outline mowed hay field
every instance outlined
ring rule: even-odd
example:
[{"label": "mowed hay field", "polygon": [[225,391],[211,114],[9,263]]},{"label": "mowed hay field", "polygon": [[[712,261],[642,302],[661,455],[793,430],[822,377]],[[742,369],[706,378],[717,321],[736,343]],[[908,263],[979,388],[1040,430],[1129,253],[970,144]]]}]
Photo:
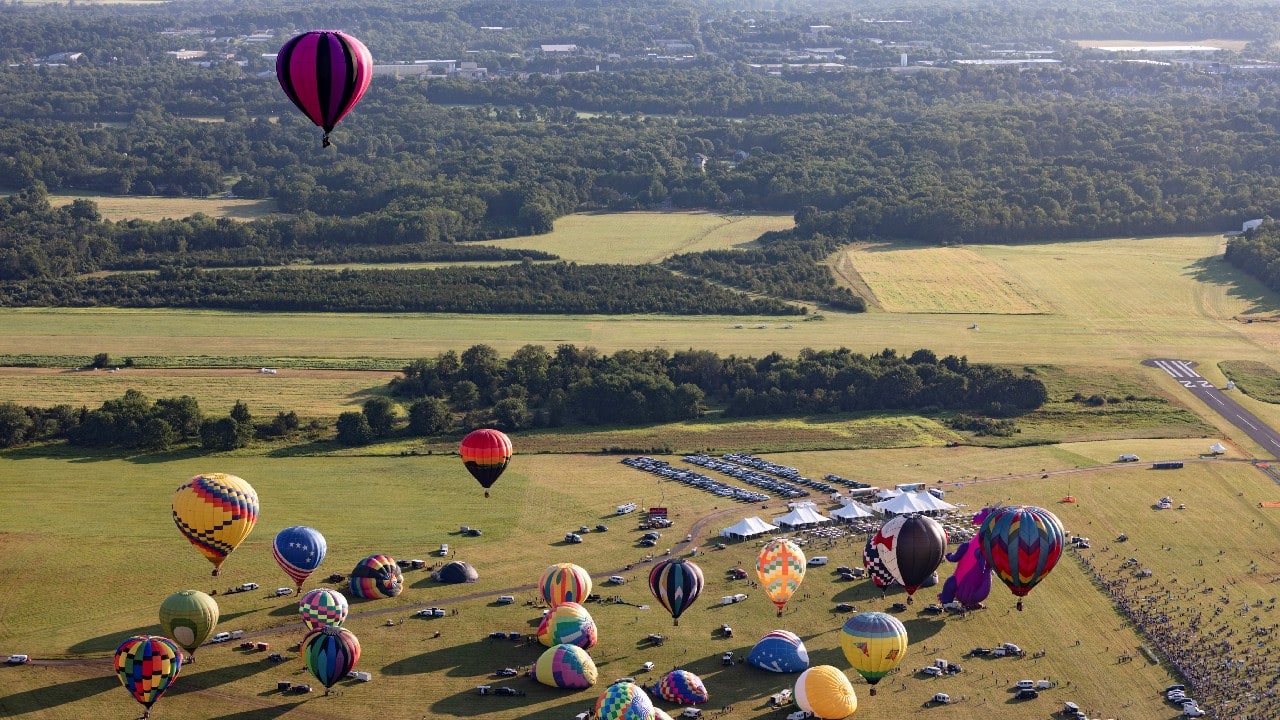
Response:
[{"label": "mowed hay field", "polygon": [[56,207],[68,205],[78,199],[88,199],[96,203],[103,218],[110,220],[140,219],[145,220],[180,219],[199,213],[216,218],[227,218],[237,220],[251,220],[261,218],[276,212],[275,201],[238,198],[209,197],[205,198],[191,197],[172,198],[156,196],[123,196],[84,192],[59,192],[50,194],[50,203]]},{"label": "mowed hay field", "polygon": [[[828,568],[812,568],[798,596],[781,619],[759,591],[726,577],[731,566],[750,567],[759,543],[730,544],[724,551],[707,550],[714,532],[748,514],[773,518],[783,507],[727,505],[722,499],[621,466],[617,457],[521,455],[487,500],[454,457],[276,458],[248,455],[151,463],[9,451],[0,462],[8,506],[25,509],[10,516],[0,540],[0,649],[41,659],[76,658],[76,662],[6,668],[0,715],[27,718],[115,717],[137,709],[110,672],[109,653],[124,636],[157,630],[155,608],[167,593],[185,587],[220,590],[249,580],[262,584],[259,591],[219,597],[223,630],[241,629],[289,658],[278,666],[231,643],[203,648],[155,709],[165,717],[201,718],[252,717],[346,718],[373,713],[388,717],[566,718],[587,707],[612,678],[631,675],[652,683],[639,666],[651,660],[658,672],[679,665],[702,675],[716,707],[734,705],[733,718],[777,717],[766,698],[795,680],[745,666],[722,667],[718,656],[727,649],[743,656],[762,633],[781,627],[802,635],[812,661],[846,669],[860,695],[859,718],[1007,718],[1048,717],[1068,698],[1107,717],[1166,719],[1173,715],[1157,691],[1175,680],[1162,664],[1116,662],[1141,643],[1079,563],[1068,556],[1016,613],[1011,595],[997,581],[987,609],[963,619],[933,617],[919,611],[936,590],[922,589],[903,618],[912,639],[903,672],[884,681],[873,699],[839,651],[837,601],[865,610],[886,610],[902,593],[882,599],[867,581],[839,582],[829,567],[855,564],[863,537],[807,547],[832,559]],[[1128,465],[1039,478],[1041,467],[1064,468],[1090,451],[1077,447],[1056,462],[1045,450],[936,452],[952,473],[996,478],[948,488],[947,500],[969,506],[1012,499],[1052,508],[1070,529],[1092,537],[1098,563],[1121,550],[1107,541],[1122,531],[1131,537],[1122,554],[1140,556],[1158,579],[1179,575],[1201,558],[1193,573],[1231,588],[1233,599],[1263,598],[1280,567],[1268,551],[1280,542],[1280,524],[1256,503],[1280,497],[1274,483],[1246,463],[1217,461],[1166,474]],[[329,538],[329,555],[318,573],[347,572],[362,556],[376,552],[423,560],[444,541],[481,571],[476,585],[439,586],[422,571],[406,571],[406,590],[399,598],[355,602],[347,625],[362,641],[361,669],[374,673],[373,683],[342,682],[335,697],[281,695],[273,691],[278,680],[311,681],[288,647],[301,636],[293,598],[273,598],[272,589],[290,584],[271,559],[270,538],[291,523],[316,526]],[[543,646],[486,639],[491,630],[532,631],[541,610],[525,605],[543,568],[556,561],[575,561],[597,574],[597,591],[630,604],[589,604],[602,640],[590,653],[600,666],[601,686],[582,692],[553,691],[525,678],[496,678],[495,669],[532,664]],[[213,580],[207,562],[179,536],[169,517],[169,494],[185,477],[214,467],[249,478],[262,498],[259,525]],[[657,549],[676,547],[696,518],[721,513],[694,538],[708,585],[677,628],[648,595],[634,516],[613,517],[613,506],[624,501],[670,506],[676,522]],[[910,451],[850,453],[783,454],[768,459],[889,484],[902,476]],[[1014,641],[1029,652],[1025,660],[962,658],[969,647]],[[1045,676],[1061,683],[1036,701],[1012,702],[1009,682]],[[964,664],[965,673],[933,681],[910,672],[938,656]],[[1214,562],[1227,524],[1250,527],[1248,548],[1231,545],[1223,562]],[[528,692],[527,698],[479,697],[471,690],[478,684],[507,685]],[[588,533],[582,545],[563,545],[563,533],[603,521],[611,530]],[[1150,505],[1164,493],[1189,504],[1187,511],[1152,511]],[[429,620],[411,617],[415,608],[441,605],[460,614]],[[967,701],[924,710],[923,702],[940,690]],[[650,631],[668,635],[665,646],[650,647],[641,642]],[[629,562],[624,586],[600,584]],[[744,603],[721,607],[721,595],[747,592]],[[479,539],[457,534],[462,523],[485,530]],[[518,603],[500,607],[494,597],[514,593]],[[735,638],[720,638],[720,623],[733,625]],[[1058,504],[1068,487],[1078,504]]]},{"label": "mowed hay field", "polygon": [[785,230],[794,227],[794,216],[775,214],[728,215],[697,211],[693,212],[635,212],[568,215],[557,220],[553,232],[540,236],[488,241],[483,243],[500,247],[539,250],[555,254],[569,262],[588,263],[651,264],[675,254],[747,248],[765,232]]}]

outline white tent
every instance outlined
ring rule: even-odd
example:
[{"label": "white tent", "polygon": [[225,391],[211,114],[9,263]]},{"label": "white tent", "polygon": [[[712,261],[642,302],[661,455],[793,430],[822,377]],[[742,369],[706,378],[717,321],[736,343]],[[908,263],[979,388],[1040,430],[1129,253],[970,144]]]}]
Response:
[{"label": "white tent", "polygon": [[791,512],[781,517],[774,518],[774,522],[780,526],[785,526],[789,528],[806,527],[814,525],[830,523],[831,519],[818,513],[811,507],[798,507]]},{"label": "white tent", "polygon": [[896,515],[916,513],[922,513],[931,514],[947,510],[955,509],[954,505],[937,498],[926,491],[915,493],[905,493],[895,498],[877,503],[872,506],[877,512]]},{"label": "white tent", "polygon": [[1227,453],[1227,448],[1220,443],[1216,443],[1209,447],[1209,451],[1215,455]]},{"label": "white tent", "polygon": [[777,525],[772,525],[755,516],[743,519],[734,525],[720,530],[720,536],[732,539],[745,539],[758,536],[778,529]]},{"label": "white tent", "polygon": [[903,492],[894,489],[884,488],[875,493],[875,497],[884,500],[899,497]]},{"label": "white tent", "polygon": [[832,512],[830,516],[838,522],[847,522],[855,519],[873,516],[874,513],[867,507],[855,501],[851,501],[842,507]]}]

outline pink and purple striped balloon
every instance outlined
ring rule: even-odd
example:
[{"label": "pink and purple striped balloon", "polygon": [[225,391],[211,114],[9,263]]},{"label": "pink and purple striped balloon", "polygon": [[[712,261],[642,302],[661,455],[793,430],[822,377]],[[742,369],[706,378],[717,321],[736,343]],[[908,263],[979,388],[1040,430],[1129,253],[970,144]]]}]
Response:
[{"label": "pink and purple striped balloon", "polygon": [[358,40],[340,31],[319,30],[302,33],[288,40],[277,54],[276,72],[281,86],[293,104],[324,131],[323,146],[330,147],[329,135],[340,120],[352,110],[366,91],[371,81],[373,63],[369,50]]}]

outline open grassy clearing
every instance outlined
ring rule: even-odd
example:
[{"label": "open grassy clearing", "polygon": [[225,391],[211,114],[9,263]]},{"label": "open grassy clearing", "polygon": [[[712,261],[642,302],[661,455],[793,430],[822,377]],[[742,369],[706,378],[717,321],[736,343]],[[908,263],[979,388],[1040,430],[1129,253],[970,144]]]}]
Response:
[{"label": "open grassy clearing", "polygon": [[539,250],[555,254],[569,262],[640,264],[655,263],[673,254],[748,247],[765,232],[789,229],[795,225],[792,215],[725,215],[700,212],[637,212],[570,215],[556,220],[553,232],[543,236],[503,239],[483,243],[505,248]]},{"label": "open grassy clearing", "polygon": [[55,207],[68,205],[78,199],[89,199],[96,203],[103,218],[110,220],[122,220],[137,219],[145,220],[180,219],[199,213],[212,217],[239,220],[251,220],[261,218],[276,212],[275,202],[270,200],[212,197],[204,198],[188,197],[170,198],[155,196],[120,196],[89,192],[76,192],[60,191],[50,194],[50,201]]},{"label": "open grassy clearing", "polygon": [[849,252],[854,267],[873,291],[882,308],[889,312],[1032,314],[1047,312],[1049,308],[1036,292],[1008,270],[972,247],[936,247],[898,248],[879,246],[863,247]]},{"label": "open grassy clearing", "polygon": [[1218,367],[1225,375],[1236,383],[1236,387],[1254,399],[1270,403],[1280,402],[1280,375],[1271,365],[1262,362],[1246,361],[1220,362]]},{"label": "open grassy clearing", "polygon": [[[279,649],[299,637],[292,599],[267,597],[272,586],[289,584],[270,557],[269,540],[285,524],[310,523],[327,534],[331,552],[320,572],[344,571],[371,551],[418,558],[445,541],[481,570],[479,584],[437,586],[421,570],[406,573],[406,592],[396,599],[355,603],[348,625],[363,641],[362,669],[374,672],[374,684],[342,684],[339,697],[292,697],[273,694],[275,680],[307,681],[296,659],[277,666],[227,645],[204,649],[156,709],[173,717],[274,716],[342,719],[371,710],[397,717],[462,716],[565,718],[590,704],[598,691],[555,692],[524,678],[495,679],[493,669],[531,663],[542,647],[485,641],[491,629],[529,630],[539,611],[521,604],[493,606],[493,596],[534,581],[546,564],[569,559],[601,574],[642,558],[632,523],[609,517],[618,502],[663,503],[679,514],[668,536],[682,538],[693,517],[728,508],[716,497],[644,476],[608,457],[521,455],[487,502],[454,457],[275,458],[246,454],[214,458],[169,457],[137,462],[28,450],[0,455],[7,504],[29,510],[12,516],[0,538],[0,648],[45,658],[69,655],[106,658],[121,636],[155,630],[155,605],[177,587],[222,588],[253,579],[265,590],[220,598],[224,629],[244,628]],[[1249,523],[1260,549],[1280,544],[1280,523],[1256,504],[1280,496],[1275,484],[1245,463],[1194,463],[1178,473],[1159,473],[1139,467],[1071,472],[1040,479],[1040,470],[1071,469],[1114,454],[1117,445],[1085,445],[993,451],[967,448],[788,454],[770,457],[813,474],[826,471],[876,482],[1031,474],[1031,478],[948,484],[948,500],[971,505],[1010,498],[1053,508],[1069,528],[1092,536],[1100,563],[1118,549],[1102,550],[1116,533],[1130,535],[1123,554],[1139,556],[1161,579],[1206,559],[1194,572],[1221,586],[1233,579],[1232,598],[1262,598],[1280,567],[1265,551],[1236,553],[1218,564],[1218,526]],[[1114,657],[1140,643],[1076,562],[1066,558],[1019,612],[998,582],[988,609],[965,620],[932,618],[917,611],[934,593],[926,588],[903,617],[914,640],[903,667],[916,668],[937,656],[964,662],[966,673],[937,681],[906,674],[887,679],[874,699],[854,675],[862,704],[857,717],[1004,718],[1046,717],[1068,698],[1113,717],[1166,720],[1172,713],[1154,691],[1173,681],[1164,668],[1140,660],[1118,667]],[[734,717],[774,717],[763,702],[794,679],[744,667],[720,668],[718,655],[727,648],[744,654],[759,635],[780,626],[803,636],[813,661],[847,668],[834,637],[842,618],[829,612],[835,602],[850,602],[863,611],[888,605],[867,583],[838,583],[831,572],[812,570],[800,597],[780,621],[759,594],[725,578],[727,569],[754,557],[754,542],[699,556],[709,581],[703,597],[674,629],[662,611],[623,605],[591,606],[602,641],[593,651],[603,681],[635,673],[646,659],[662,670],[677,664],[702,674],[712,694],[711,708],[734,703]],[[168,496],[181,479],[215,467],[250,478],[263,500],[259,525],[213,584],[205,561],[180,537],[169,519]],[[73,667],[31,666],[7,669],[0,714],[25,718],[86,717],[134,710],[104,663]],[[967,648],[1006,640],[1049,653],[1043,660],[962,660]],[[74,615],[48,600],[49,585],[28,578],[65,576],[71,571],[82,588]],[[1012,703],[1006,684],[1021,677],[1072,680],[1031,703]],[[637,604],[650,604],[639,565],[628,584],[605,591]],[[575,547],[561,544],[563,532],[600,521],[612,528]],[[477,698],[469,689],[489,682],[525,689],[526,698]],[[430,604],[460,609],[460,615],[429,621],[408,617],[414,607]],[[921,703],[936,691],[968,696],[967,704],[923,710]],[[750,513],[770,518],[782,510],[775,502],[768,510],[738,505],[708,532]],[[851,564],[859,541],[821,549],[836,564]],[[1149,505],[1163,493],[1189,504],[1188,511],[1153,512]],[[637,646],[647,632],[664,632],[671,640],[660,649]],[[720,608],[713,601],[740,589],[751,596],[743,604]],[[456,535],[460,523],[485,529],[480,539]],[[731,622],[738,635],[727,641],[714,632],[721,622]],[[1184,448],[1166,444],[1149,452],[1176,457]],[[1067,507],[1055,502],[1069,490],[1080,502]],[[98,492],[127,478],[128,492]],[[48,478],[58,478],[58,493],[48,492]],[[1247,574],[1248,561],[1260,563],[1259,573]]]}]

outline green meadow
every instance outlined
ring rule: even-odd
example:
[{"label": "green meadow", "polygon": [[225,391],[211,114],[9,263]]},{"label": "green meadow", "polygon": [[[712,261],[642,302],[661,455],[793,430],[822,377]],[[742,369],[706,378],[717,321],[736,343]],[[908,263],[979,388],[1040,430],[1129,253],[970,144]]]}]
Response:
[{"label": "green meadow", "polygon": [[[848,668],[838,646],[839,602],[882,611],[902,595],[882,596],[866,582],[839,582],[830,567],[858,564],[863,537],[808,546],[832,564],[813,570],[781,619],[760,592],[727,577],[734,566],[752,567],[754,541],[712,550],[717,530],[751,514],[767,519],[785,512],[779,501],[748,507],[623,467],[605,448],[653,448],[655,453],[753,451],[818,478],[829,472],[879,485],[927,481],[970,510],[995,501],[1042,505],[1057,512],[1068,529],[1093,538],[1092,567],[1114,578],[1124,557],[1137,556],[1159,584],[1177,579],[1230,587],[1231,604],[1266,602],[1279,569],[1280,522],[1258,503],[1280,499],[1276,482],[1248,462],[1259,450],[1162,371],[1139,364],[1154,357],[1188,359],[1214,384],[1269,382],[1280,323],[1238,321],[1277,313],[1280,300],[1221,261],[1221,237],[1203,236],[959,248],[860,246],[831,259],[850,283],[876,296],[873,313],[827,313],[807,322],[752,317],[376,315],[236,313],[157,310],[10,309],[0,323],[0,396],[22,404],[98,404],[133,387],[154,398],[191,393],[210,414],[243,399],[259,417],[290,409],[333,418],[381,392],[402,362],[484,342],[506,354],[525,344],[592,346],[606,353],[627,348],[703,349],[748,356],[845,346],[860,352],[926,349],[1036,372],[1051,392],[1048,405],[1020,419],[1011,438],[976,438],[950,430],[940,418],[898,414],[699,421],[652,427],[533,430],[516,435],[517,458],[487,501],[453,454],[455,439],[403,440],[362,448],[263,445],[232,453],[107,456],[54,445],[0,452],[5,522],[0,529],[0,650],[65,662],[1,668],[0,716],[37,719],[117,716],[138,710],[110,673],[109,654],[124,636],[157,630],[156,607],[174,589],[219,590],[223,629],[239,629],[279,651],[300,638],[294,600],[271,595],[289,581],[271,560],[270,539],[285,525],[311,524],[327,535],[330,552],[318,575],[346,571],[368,553],[441,562],[429,553],[445,542],[482,574],[475,585],[443,586],[410,569],[398,598],[355,602],[347,624],[359,637],[372,683],[342,682],[331,696],[278,694],[276,681],[309,681],[295,655],[278,665],[228,644],[204,648],[156,708],[157,718],[348,718],[373,712],[385,717],[569,718],[590,706],[606,682],[630,675],[649,685],[674,665],[700,673],[711,692],[710,710],[732,705],[734,718],[782,717],[765,703],[794,678],[719,663],[723,651],[744,655],[762,634],[780,627],[801,634],[813,662]],[[1137,649],[1146,641],[1120,616],[1080,560],[1066,556],[1019,613],[998,581],[986,609],[958,619],[921,613],[936,591],[923,588],[902,618],[912,639],[902,672],[882,682],[877,696],[851,671],[863,718],[1047,718],[1069,699],[1105,718],[1168,720],[1174,713],[1157,691],[1176,679],[1164,661],[1150,662]],[[591,691],[558,692],[525,678],[497,678],[494,670],[534,663],[542,646],[486,639],[495,630],[533,631],[540,613],[530,588],[549,563],[577,561],[602,580],[619,571],[629,582],[597,587],[625,603],[590,605],[602,641],[592,651],[602,682]],[[575,261],[652,262],[675,252],[741,245],[765,230],[737,226],[758,219],[675,213],[562,219],[552,235],[501,242],[550,250]],[[173,489],[192,474],[228,471],[253,482],[263,503],[259,525],[218,577],[172,525],[168,503]],[[707,581],[703,596],[677,627],[648,594],[634,516],[612,517],[615,504],[670,506],[677,517],[656,551],[697,548]],[[1014,641],[1030,653],[1025,660],[962,658],[969,647]],[[1010,682],[1045,677],[1061,682],[1036,701],[1012,701]],[[965,672],[937,680],[912,673],[938,656],[964,664]],[[71,371],[101,351],[139,366],[118,371]],[[1236,399],[1271,424],[1280,425],[1278,408],[1240,393]],[[611,527],[577,545],[563,544],[564,533],[601,522]],[[480,697],[473,688],[482,684],[516,686],[526,697]],[[1188,593],[1184,609],[1211,613],[1219,597]],[[1183,471],[1153,472],[1147,460],[1187,460]],[[427,605],[460,611],[430,621],[411,616]],[[1221,459],[1198,457],[1219,439],[1230,449]],[[936,691],[965,702],[923,708]],[[259,582],[259,591],[223,596],[226,587]],[[1188,509],[1153,510],[1165,494]],[[642,642],[651,631],[669,636],[662,648]],[[721,606],[721,595],[748,593],[744,603]],[[687,545],[680,543],[699,518],[709,518]],[[484,529],[477,539],[458,534],[461,524]],[[1098,407],[1081,403],[1075,395],[1110,398]],[[1130,451],[1144,459],[1135,465],[1112,462]],[[515,605],[497,606],[498,594],[516,594]],[[735,638],[720,637],[721,622],[734,626]],[[1224,619],[1244,632],[1246,616]]]}]

